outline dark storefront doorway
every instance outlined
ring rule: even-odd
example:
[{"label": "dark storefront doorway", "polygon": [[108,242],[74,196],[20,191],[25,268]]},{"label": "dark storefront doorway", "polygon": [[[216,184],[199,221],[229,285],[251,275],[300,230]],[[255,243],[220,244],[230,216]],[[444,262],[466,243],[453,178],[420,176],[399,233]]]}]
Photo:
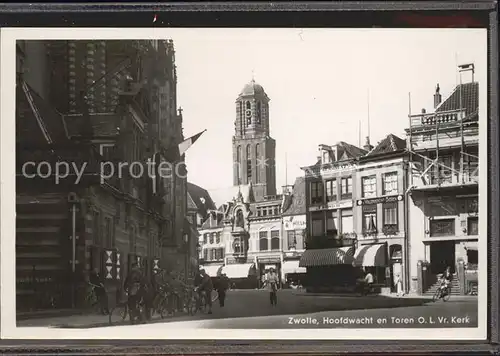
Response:
[{"label": "dark storefront doorway", "polygon": [[438,241],[430,243],[430,262],[431,272],[434,274],[439,274],[444,272],[447,267],[450,267],[452,273],[455,273],[455,241],[451,240],[452,241]]}]

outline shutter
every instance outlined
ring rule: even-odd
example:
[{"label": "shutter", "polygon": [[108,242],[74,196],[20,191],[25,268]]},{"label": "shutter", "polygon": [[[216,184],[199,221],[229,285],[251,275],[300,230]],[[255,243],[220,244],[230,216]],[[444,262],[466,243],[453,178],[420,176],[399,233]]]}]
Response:
[{"label": "shutter", "polygon": [[104,266],[103,271],[104,278],[107,280],[113,280],[114,278],[114,253],[113,249],[109,249],[107,248],[103,250],[103,262]]},{"label": "shutter", "polygon": [[115,252],[115,278],[116,280],[120,280],[122,279],[121,276],[122,272],[121,267],[122,263],[121,258],[121,252],[117,250]]}]

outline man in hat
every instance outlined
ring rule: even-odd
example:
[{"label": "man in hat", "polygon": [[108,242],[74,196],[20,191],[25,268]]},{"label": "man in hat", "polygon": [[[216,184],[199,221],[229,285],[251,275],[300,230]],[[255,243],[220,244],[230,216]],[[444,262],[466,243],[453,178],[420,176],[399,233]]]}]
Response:
[{"label": "man in hat", "polygon": [[270,268],[269,273],[267,277],[267,287],[270,292],[270,300],[271,306],[276,306],[277,304],[277,291],[279,282],[279,278],[277,274],[274,269],[275,268]]}]

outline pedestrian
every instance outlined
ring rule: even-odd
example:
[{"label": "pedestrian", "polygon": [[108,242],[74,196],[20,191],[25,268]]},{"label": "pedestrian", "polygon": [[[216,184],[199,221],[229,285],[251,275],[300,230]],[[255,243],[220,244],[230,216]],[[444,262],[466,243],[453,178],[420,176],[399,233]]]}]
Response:
[{"label": "pedestrian", "polygon": [[127,276],[124,283],[124,288],[128,295],[128,306],[131,324],[134,324],[136,317],[142,321],[142,316],[140,310],[138,309],[139,303],[143,297],[144,291],[144,287],[145,281],[141,271],[137,263],[133,263],[131,267],[132,267],[130,272]]},{"label": "pedestrian", "polygon": [[270,302],[272,306],[276,306],[277,304],[277,292],[279,280],[278,275],[275,273],[274,268],[271,268],[268,275],[267,276],[266,280],[268,288],[270,292]]},{"label": "pedestrian", "polygon": [[220,307],[224,307],[225,303],[226,293],[229,288],[230,281],[226,274],[222,274],[219,278],[217,282],[216,287],[217,290],[219,303]]},{"label": "pedestrian", "polygon": [[213,289],[213,286],[211,278],[206,272],[203,268],[200,272],[202,279],[201,278],[201,283],[198,288],[198,292],[200,296],[200,301],[203,301],[202,295],[204,294],[205,298],[205,303],[208,305],[209,309],[208,314],[212,314],[212,297],[211,297]]},{"label": "pedestrian", "polygon": [[105,315],[109,314],[109,306],[107,293],[105,289],[104,284],[100,275],[97,268],[94,268],[90,274],[89,279],[89,283],[93,286],[95,294],[97,299],[97,303],[99,303],[101,313]]},{"label": "pedestrian", "polygon": [[396,294],[398,297],[403,296],[402,285],[402,281],[400,275],[401,274],[396,274],[395,286],[396,288]]}]

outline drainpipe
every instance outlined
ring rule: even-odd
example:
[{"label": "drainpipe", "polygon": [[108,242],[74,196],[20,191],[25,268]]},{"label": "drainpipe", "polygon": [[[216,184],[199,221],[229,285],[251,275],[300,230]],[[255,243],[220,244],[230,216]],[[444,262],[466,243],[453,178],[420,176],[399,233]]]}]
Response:
[{"label": "drainpipe", "polygon": [[[409,203],[410,200],[409,195],[413,189],[413,185],[411,185],[405,190],[404,201],[405,206],[404,211],[404,229],[405,237],[403,261],[404,261],[404,272],[406,276],[405,281],[405,293],[408,294],[411,289],[410,260],[410,250],[411,246],[410,241],[409,216],[410,216],[409,211],[410,204]],[[408,175],[410,174],[409,169],[410,162],[406,161],[404,164],[404,175],[405,183],[409,182]],[[406,187],[406,183],[404,186]]]}]

